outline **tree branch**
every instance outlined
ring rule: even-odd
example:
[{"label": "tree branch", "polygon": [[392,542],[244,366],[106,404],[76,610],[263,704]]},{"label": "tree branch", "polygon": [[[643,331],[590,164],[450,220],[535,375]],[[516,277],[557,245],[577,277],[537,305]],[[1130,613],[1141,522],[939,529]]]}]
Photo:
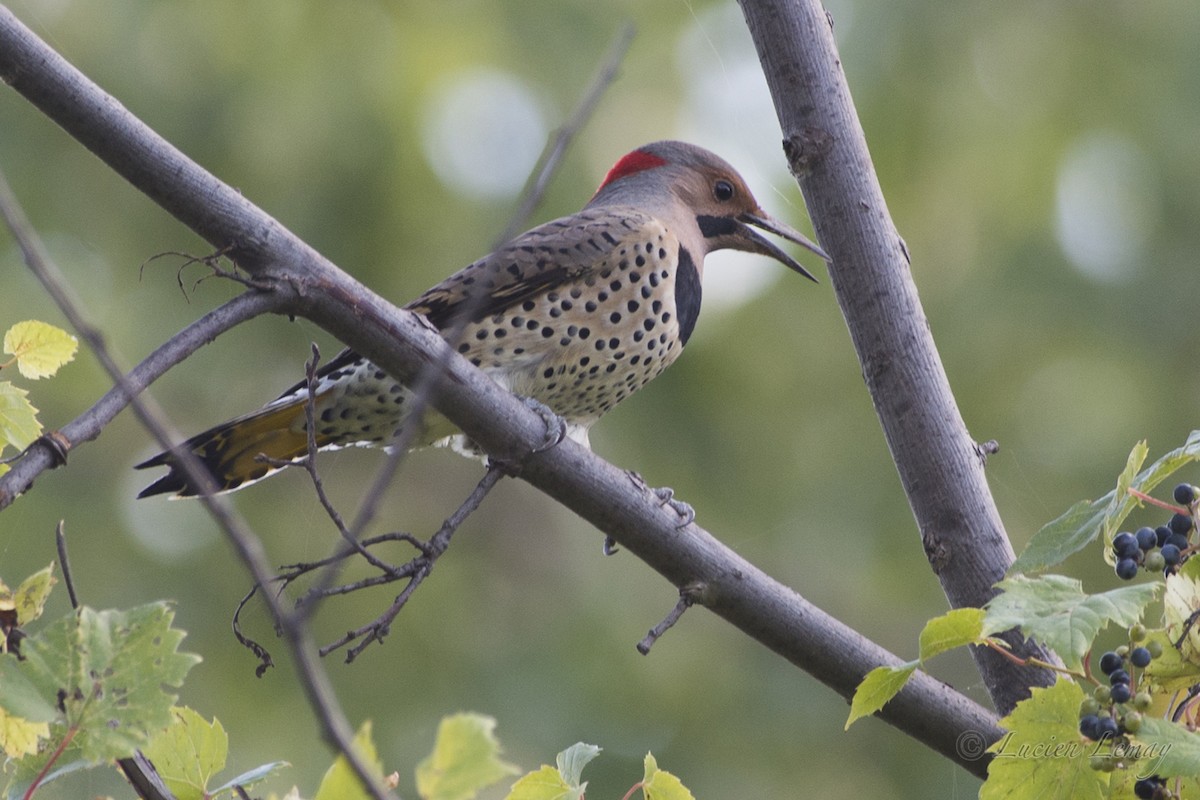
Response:
[{"label": "tree branch", "polygon": [[[125,376],[124,386],[137,395],[171,368],[181,363],[194,352],[231,328],[260,314],[278,311],[282,304],[282,297],[272,293],[248,291],[208,313],[185,328],[153,352]],[[63,451],[68,452],[81,443],[96,439],[105,427],[131,402],[122,384],[116,384],[90,408],[58,431],[54,440],[58,445],[57,449],[41,438],[33,444],[11,464],[11,470],[0,477],[0,510],[4,509],[18,496],[29,489],[38,475],[61,464]]]},{"label": "tree branch", "polygon": [[[838,622],[724,546],[695,523],[681,528],[675,511],[663,507],[654,492],[633,485],[626,473],[571,441],[537,453],[546,433],[543,419],[456,354],[425,324],[359,285],[243,197],[181,154],[63,60],[7,12],[0,8],[0,76],[127,179],[216,247],[232,247],[232,258],[255,277],[274,277],[290,287],[288,309],[311,319],[400,380],[411,383],[429,363],[445,363],[444,390],[434,397],[433,405],[496,458],[520,467],[520,476],[576,512],[654,568],[676,586],[696,588],[694,599],[848,698],[864,675],[878,664],[900,664],[900,659]],[[991,740],[1001,735],[994,714],[919,671],[879,716],[979,776],[985,774],[985,762],[956,751],[957,740],[968,733]],[[261,552],[243,552],[248,564],[261,564]],[[268,579],[254,566],[255,580]]]},{"label": "tree branch", "polygon": [[[13,197],[4,178],[0,173],[0,212],[16,239],[30,268],[89,347],[122,394],[133,407],[133,411],[162,447],[171,449],[174,436],[156,407],[138,393],[118,366],[99,332],[89,323]],[[328,678],[316,655],[308,628],[298,616],[288,611],[274,595],[264,592],[264,600],[291,650],[301,682],[327,742],[342,754],[365,788],[375,800],[397,800],[373,772],[353,743],[353,731],[339,705]],[[265,586],[271,577],[271,570],[260,541],[224,497],[212,495],[215,488],[212,478],[192,452],[176,449],[179,464],[189,479],[202,488],[201,502],[226,535],[258,583]],[[6,9],[0,8],[0,27],[5,20]]]},{"label": "tree branch", "polygon": [[[791,169],[798,178],[821,245],[832,255],[831,280],[861,363],[868,388],[922,536],[922,545],[952,607],[980,607],[996,594],[994,587],[1015,558],[984,474],[983,462],[960,414],[919,299],[904,244],[889,215],[840,63],[830,20],[818,0],[739,0],[758,51],[778,113]],[[986,648],[974,648],[974,657],[996,706],[1004,713],[1029,694],[1029,687],[1053,684],[1054,673],[1017,667]],[[1055,662],[1056,657],[1013,633],[1004,637],[1019,655]]]}]

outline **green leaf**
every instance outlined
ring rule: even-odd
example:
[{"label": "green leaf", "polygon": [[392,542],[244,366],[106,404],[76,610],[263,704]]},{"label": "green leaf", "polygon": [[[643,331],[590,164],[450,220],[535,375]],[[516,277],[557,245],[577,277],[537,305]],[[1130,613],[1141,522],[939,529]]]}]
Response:
[{"label": "green leaf", "polygon": [[474,797],[481,788],[494,784],[507,776],[521,773],[518,768],[499,759],[500,746],[493,733],[496,723],[493,718],[477,714],[462,713],[442,718],[433,752],[419,763],[416,770],[417,793],[427,800],[467,800]]},{"label": "green leaf", "polygon": [[26,448],[41,434],[42,427],[37,417],[38,410],[27,401],[28,392],[17,387],[6,381],[0,381],[0,451],[8,444],[19,450]]},{"label": "green leaf", "polygon": [[[1171,643],[1180,642],[1179,653],[1183,661],[1195,665],[1200,664],[1200,619],[1193,620],[1193,615],[1200,611],[1200,559],[1191,558],[1180,568],[1179,572],[1167,578],[1164,605],[1165,631]],[[1168,655],[1164,650],[1164,657]]]},{"label": "green leaf", "polygon": [[0,708],[0,750],[6,757],[17,758],[37,753],[39,740],[49,737],[49,725],[45,722],[34,722],[8,714],[4,709]]},{"label": "green leaf", "polygon": [[185,633],[171,627],[174,613],[166,603],[154,603],[126,611],[97,611],[84,607],[47,627],[42,633],[24,640],[19,670],[36,687],[43,701],[59,708],[66,728],[77,730],[71,744],[83,759],[92,763],[127,756],[146,742],[151,732],[169,725],[175,696],[164,691],[164,686],[180,686],[189,669],[201,660],[196,655],[176,651]]},{"label": "green leaf", "polygon": [[192,709],[184,707],[172,710],[176,721],[152,737],[142,749],[172,793],[180,800],[205,800],[209,780],[224,768],[228,751],[228,738],[222,725],[214,719],[211,724]]},{"label": "green leaf", "polygon": [[1057,564],[1085,547],[1103,533],[1107,544],[1128,514],[1141,502],[1127,491],[1131,488],[1147,494],[1180,468],[1200,459],[1200,431],[1193,431],[1183,446],[1169,452],[1149,467],[1135,475],[1148,451],[1143,441],[1134,447],[1113,491],[1094,501],[1081,501],[1037,532],[1010,568],[1008,574],[1035,572]]},{"label": "green leaf", "polygon": [[[49,744],[39,753],[17,760],[11,788],[26,786],[55,758],[50,778],[81,767],[129,755],[147,741],[149,734],[170,724],[174,697],[163,688],[177,686],[200,657],[176,651],[185,633],[171,627],[173,612],[166,603],[155,603],[124,611],[96,611],[85,607],[57,621],[22,643],[23,660],[12,667],[8,654],[0,658],[6,689],[0,703],[7,700],[8,673],[15,670],[43,704],[57,710]],[[56,755],[55,741],[70,736],[69,743]]]},{"label": "green leaf", "polygon": [[983,621],[986,613],[983,609],[971,608],[958,608],[927,622],[920,635],[919,659],[923,662],[941,653],[976,642],[981,638]]},{"label": "green leaf", "polygon": [[586,786],[580,782],[582,773],[585,766],[598,756],[602,749],[598,746],[579,742],[559,753],[556,758],[558,770],[569,784],[573,786]]},{"label": "green leaf", "polygon": [[36,379],[52,376],[59,368],[73,359],[78,347],[77,339],[60,328],[35,320],[28,320],[14,325],[5,333],[3,344],[4,353],[15,355],[19,372],[27,378]]},{"label": "green leaf", "polygon": [[[46,601],[53,585],[57,582],[53,575],[53,561],[48,566],[25,579],[11,596],[11,601],[16,612],[18,625],[24,627],[41,616]],[[0,591],[0,608],[4,608],[6,599]]]},{"label": "green leaf", "polygon": [[559,769],[544,764],[541,768],[525,775],[515,782],[505,800],[582,800],[583,794],[579,788],[567,783]]},{"label": "green leaf", "polygon": [[59,712],[53,701],[45,697],[37,684],[22,671],[21,662],[13,653],[0,654],[0,709],[17,717],[36,722],[50,722],[59,718]]},{"label": "green leaf", "polygon": [[[1149,634],[1146,642],[1157,641],[1162,648],[1162,655],[1153,659],[1143,673],[1144,678],[1157,691],[1167,693],[1189,689],[1193,685],[1200,683],[1200,665],[1184,659],[1179,650],[1174,647],[1173,640],[1164,632],[1156,631]],[[1171,581],[1168,580],[1168,597],[1170,597]]]},{"label": "green leaf", "polygon": [[1070,798],[1074,800],[1101,800],[1108,797],[1108,775],[1090,768],[1089,759],[1096,745],[1081,743],[1077,728],[1080,704],[1084,698],[1083,692],[1075,682],[1061,677],[1052,687],[1032,689],[1031,697],[1018,703],[1011,714],[999,722],[1009,733],[987,749],[995,756],[988,767],[988,777],[980,791],[980,800],[1012,800],[1016,798]]},{"label": "green leaf", "polygon": [[897,667],[881,666],[870,671],[858,686],[852,699],[850,713],[843,729],[848,729],[857,719],[874,714],[881,709],[902,689],[919,663],[915,661]]},{"label": "green leaf", "polygon": [[1059,575],[1050,575],[1033,578],[1020,575],[1005,579],[996,585],[1002,592],[989,601],[983,627],[983,635],[991,635],[1016,627],[1027,637],[1037,639],[1059,654],[1070,669],[1079,669],[1083,655],[1091,648],[1095,635],[1109,622],[1128,627],[1139,619],[1145,606],[1155,598],[1161,584],[1152,583],[1132,585],[1093,595],[1084,594],[1080,581]]},{"label": "green leaf", "polygon": [[652,754],[647,753],[644,762],[644,775],[642,783],[642,788],[646,800],[694,800],[694,796],[684,786],[676,776],[668,772],[660,770]]},{"label": "green leaf", "polygon": [[[325,773],[313,800],[370,800],[371,796],[364,787],[345,756],[339,755],[332,766]],[[371,721],[364,722],[354,737],[353,746],[372,772],[382,780],[383,770],[371,733]]]},{"label": "green leaf", "polygon": [[1145,716],[1141,727],[1134,737],[1137,743],[1146,749],[1139,751],[1140,758],[1137,763],[1138,771],[1147,774],[1157,774],[1174,777],[1191,777],[1200,776],[1200,734],[1188,731],[1183,726],[1157,717]]}]

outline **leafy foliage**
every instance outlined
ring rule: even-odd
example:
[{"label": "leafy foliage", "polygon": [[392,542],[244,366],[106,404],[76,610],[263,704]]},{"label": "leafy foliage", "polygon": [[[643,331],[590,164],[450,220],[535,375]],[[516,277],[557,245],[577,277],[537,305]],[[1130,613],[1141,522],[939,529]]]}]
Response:
[{"label": "leafy foliage", "polygon": [[1107,797],[1107,774],[1091,769],[1089,759],[1093,748],[1081,742],[1076,727],[1079,707],[1084,698],[1083,690],[1073,680],[1061,679],[1049,688],[1034,688],[1029,699],[1021,702],[1000,724],[1012,732],[988,748],[994,757],[988,768],[988,778],[980,794],[980,799],[1058,797],[1085,800]]},{"label": "leafy foliage", "polygon": [[1161,588],[1161,584],[1144,584],[1122,587],[1094,595],[1085,594],[1079,581],[1059,575],[1051,575],[1034,578],[1018,575],[1001,581],[997,586],[1002,591],[987,606],[987,615],[984,621],[983,634],[991,635],[1016,627],[1026,636],[1037,639],[1059,654],[1070,668],[1078,668],[1099,631],[1110,622],[1128,627],[1139,620],[1144,609],[1155,597]]},{"label": "leafy foliage", "polygon": [[[1193,729],[1200,714],[1195,700],[1200,682],[1200,561],[1195,522],[1200,510],[1200,490],[1185,483],[1175,487],[1173,504],[1154,499],[1147,493],[1179,468],[1200,458],[1200,433],[1194,432],[1185,444],[1139,472],[1148,452],[1143,442],[1133,449],[1112,493],[1099,500],[1075,506],[1040,532],[1023,557],[1025,566],[1039,570],[1100,538],[1105,560],[1112,566],[1116,549],[1129,564],[1164,579],[1088,594],[1078,580],[1060,575],[1031,576],[1014,572],[998,584],[999,594],[982,609],[958,609],[929,622],[921,634],[920,661],[873,669],[857,687],[848,724],[883,707],[925,660],[954,647],[971,644],[1008,650],[994,635],[1013,628],[1055,650],[1067,667],[1036,663],[1061,673],[1054,687],[1036,689],[1000,723],[1009,733],[988,748],[992,756],[981,798],[1096,798],[1146,796],[1196,797],[1200,790],[1200,737]],[[1115,532],[1138,505],[1147,500],[1174,512],[1169,526],[1115,536]],[[1110,623],[1128,628],[1129,643],[1098,657],[1099,678],[1084,663],[1102,629]],[[1149,629],[1141,621],[1147,607],[1163,592],[1163,626]],[[1118,577],[1134,577],[1117,566]]]},{"label": "leafy foliage", "polygon": [[508,775],[520,773],[518,768],[499,759],[500,746],[494,735],[495,719],[481,715],[464,713],[445,718],[440,723],[433,752],[417,765],[416,778],[418,793],[427,800],[469,800],[480,788],[491,785]]},{"label": "leafy foliage", "polygon": [[912,674],[924,661],[948,650],[981,641],[984,613],[982,609],[963,608],[953,610],[928,622],[923,629],[919,639],[920,660],[896,666],[880,666],[868,673],[858,687],[852,699],[850,714],[844,726],[847,730],[857,719],[874,714],[885,706],[904,686]]},{"label": "leafy foliage", "polygon": [[175,698],[164,689],[179,686],[199,657],[177,651],[184,634],[171,626],[173,611],[166,603],[155,603],[124,611],[96,611],[85,606],[32,634],[23,628],[40,618],[55,581],[51,565],[24,579],[14,592],[0,581],[0,615],[7,645],[0,655],[0,745],[8,759],[10,797],[74,769],[132,755],[135,749],[146,744],[152,734],[171,723],[171,705]]},{"label": "leafy foliage", "polygon": [[28,320],[14,325],[6,332],[3,342],[3,353],[12,355],[21,375],[32,380],[52,376],[64,365],[74,359],[78,346],[78,339],[59,328],[36,320]]},{"label": "leafy foliage", "polygon": [[[78,346],[75,338],[59,328],[38,321],[30,320],[13,325],[4,335],[3,352],[13,357],[0,365],[0,369],[15,363],[21,375],[32,380],[52,376],[62,366],[72,360]],[[41,434],[42,427],[37,418],[38,410],[27,400],[28,392],[7,381],[0,381],[0,457],[8,445],[20,450],[28,446]],[[0,462],[0,475],[8,470],[8,466]]]},{"label": "leafy foliage", "polygon": [[659,769],[656,761],[651,754],[647,754],[644,759],[644,774],[642,782],[642,787],[646,800],[694,800],[693,796],[676,776],[670,773]]},{"label": "leafy foliage", "polygon": [[[370,800],[370,796],[359,780],[345,757],[339,756],[325,774],[313,800]],[[371,724],[368,720],[360,727],[353,741],[353,746],[377,778],[383,779],[383,769],[371,733]],[[390,785],[396,785],[393,778]]]},{"label": "leafy foliage", "polygon": [[1139,442],[1131,451],[1124,469],[1118,477],[1115,489],[1097,500],[1076,503],[1062,515],[1039,530],[1010,568],[1009,574],[1036,572],[1055,565],[1087,546],[1103,533],[1105,544],[1110,544],[1114,533],[1124,520],[1138,505],[1140,501],[1128,491],[1132,489],[1147,494],[1180,468],[1200,459],[1200,431],[1193,431],[1183,446],[1166,454],[1144,471],[1138,472],[1148,453],[1146,442]]}]

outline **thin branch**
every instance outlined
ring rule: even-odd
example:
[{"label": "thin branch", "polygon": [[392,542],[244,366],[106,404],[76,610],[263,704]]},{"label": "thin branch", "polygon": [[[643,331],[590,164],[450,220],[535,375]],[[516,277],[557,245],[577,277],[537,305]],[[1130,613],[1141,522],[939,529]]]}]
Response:
[{"label": "thin branch", "polygon": [[638,644],[636,649],[643,655],[648,655],[652,647],[663,634],[677,623],[682,617],[685,611],[693,605],[694,601],[690,593],[685,590],[680,592],[680,597],[676,604],[663,620],[652,628]]},{"label": "thin branch", "polygon": [[[139,396],[113,358],[99,332],[86,320],[56,266],[52,263],[9,188],[4,176],[0,173],[0,211],[22,251],[27,264],[114,382],[129,400],[135,414],[163,448],[170,449],[174,436],[163,421],[164,417],[147,397]],[[264,593],[264,598],[291,649],[303,685],[327,739],[340,751],[362,783],[376,800],[396,800],[395,795],[381,783],[353,744],[353,732],[337,702],[327,675],[313,654],[308,627],[300,623],[271,595]],[[270,570],[260,541],[224,498],[212,494],[216,488],[212,477],[192,453],[175,447],[180,466],[202,493],[200,500],[234,546],[261,586],[270,578]]]},{"label": "thin branch", "polygon": [[72,609],[79,609],[79,602],[68,555],[65,531],[65,520],[60,520],[56,528],[56,548],[63,577],[68,593],[69,599]]},{"label": "thin branch", "polygon": [[[277,294],[252,291],[238,296],[193,322],[153,352],[127,374],[123,382],[114,386],[86,411],[56,432],[55,442],[69,450],[84,442],[96,439],[107,425],[129,405],[131,394],[140,393],[171,368],[184,361],[197,350],[228,330],[263,313],[276,312],[282,307],[284,299]],[[60,464],[60,453],[46,440],[38,440],[15,460],[10,471],[0,477],[0,511],[29,488],[41,473]]]},{"label": "thin branch", "polygon": [[410,566],[411,576],[408,583],[386,611],[369,624],[348,632],[337,640],[321,648],[320,654],[324,656],[356,640],[362,640],[347,650],[346,661],[351,662],[372,642],[381,642],[390,630],[390,625],[405,605],[412,594],[431,572],[438,558],[446,552],[453,535],[470,514],[475,511],[487,495],[504,474],[500,468],[492,466],[488,470],[472,492],[457,510],[445,521],[437,533],[422,547],[423,553],[412,561]]},{"label": "thin branch", "polygon": [[632,22],[626,21],[621,26],[605,54],[600,66],[581,99],[570,116],[558,130],[540,155],[529,180],[524,188],[517,208],[506,227],[496,240],[496,247],[508,242],[525,228],[532,213],[540,203],[553,175],[570,145],[591,117],[604,93],[614,81],[636,33],[636,29]]}]

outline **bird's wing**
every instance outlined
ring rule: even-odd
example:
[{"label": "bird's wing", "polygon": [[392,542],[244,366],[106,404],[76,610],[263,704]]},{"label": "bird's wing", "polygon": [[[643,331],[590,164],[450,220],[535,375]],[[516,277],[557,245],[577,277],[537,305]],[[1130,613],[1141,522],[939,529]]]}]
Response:
[{"label": "bird's wing", "polygon": [[444,280],[407,305],[406,309],[423,315],[441,330],[447,331],[460,321],[476,322],[519,304],[552,286],[567,284],[584,277],[624,246],[631,246],[631,239],[654,221],[650,216],[629,208],[590,209],[546,223],[527,232]]},{"label": "bird's wing", "polygon": [[[530,230],[439,283],[405,306],[407,310],[423,315],[440,330],[447,333],[459,320],[478,321],[524,301],[554,285],[561,285],[582,278],[622,248],[631,244],[630,240],[653,223],[653,217],[631,208],[588,209],[551,221]],[[324,378],[352,364],[361,357],[348,347],[318,370],[317,377]],[[282,393],[278,399],[291,397],[306,385],[302,380]]]}]

